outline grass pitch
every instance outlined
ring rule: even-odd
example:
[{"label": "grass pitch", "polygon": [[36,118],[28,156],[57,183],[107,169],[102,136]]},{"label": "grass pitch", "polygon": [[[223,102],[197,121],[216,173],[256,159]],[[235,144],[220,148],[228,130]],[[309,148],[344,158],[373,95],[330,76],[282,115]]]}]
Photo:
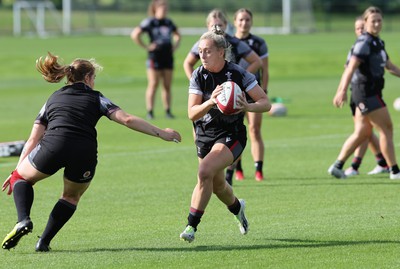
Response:
[{"label": "grass pitch", "polygon": [[[62,191],[62,174],[59,173],[35,185],[35,200],[31,216],[34,223],[34,232],[23,238],[15,250],[0,252],[2,267],[9,268],[395,268],[400,266],[397,256],[400,248],[399,182],[390,181],[387,175],[365,176],[376,165],[369,151],[361,167],[360,176],[346,180],[335,180],[325,171],[336,158],[345,139],[353,131],[349,108],[335,109],[332,105],[332,99],[340,79],[347,52],[354,40],[353,32],[346,34],[323,34],[280,36],[266,36],[270,51],[270,97],[283,97],[288,108],[288,117],[279,118],[263,117],[263,134],[266,146],[265,165],[266,181],[256,182],[253,178],[253,166],[249,143],[244,153],[243,163],[246,180],[233,183],[236,196],[246,199],[250,230],[247,236],[241,236],[232,216],[214,196],[207,209],[193,243],[189,244],[179,241],[179,233],[184,229],[192,191],[196,181],[197,161],[192,136],[191,122],[187,118],[187,82],[182,69],[182,62],[194,41],[195,37],[184,37],[176,56],[176,68],[173,85],[173,111],[178,118],[170,121],[164,118],[159,94],[157,100],[154,124],[179,130],[184,138],[181,144],[169,143],[131,131],[104,118],[98,123],[99,163],[94,181],[83,197],[74,216],[53,240],[51,253],[35,253],[34,246],[46,223],[49,214]],[[33,38],[1,38],[3,52],[0,57],[0,94],[1,98],[0,141],[20,140],[28,137],[34,119],[50,93],[62,86],[46,83],[34,69],[35,59],[49,51],[62,56],[67,63],[77,57],[94,58],[104,66],[104,71],[97,76],[96,88],[127,111],[139,116],[145,117],[144,95],[146,86],[145,53],[127,37],[109,37],[88,36],[82,37],[37,39]],[[0,194],[0,235],[5,236],[16,222],[16,216],[12,198],[4,193]],[[390,109],[395,128],[395,142],[397,151],[400,114],[392,109],[392,102],[399,94],[400,80],[387,74],[384,97]],[[393,62],[399,64],[398,33],[382,35]],[[5,179],[16,164],[18,158],[1,158],[0,163],[0,176]]]}]

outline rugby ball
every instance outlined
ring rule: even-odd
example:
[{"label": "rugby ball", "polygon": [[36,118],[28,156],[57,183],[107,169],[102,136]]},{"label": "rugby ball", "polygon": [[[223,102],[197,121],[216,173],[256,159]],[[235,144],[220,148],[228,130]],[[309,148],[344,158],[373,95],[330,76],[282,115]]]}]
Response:
[{"label": "rugby ball", "polygon": [[238,112],[237,105],[237,101],[239,98],[239,96],[243,96],[243,92],[239,86],[234,82],[232,81],[227,81],[222,84],[222,90],[216,99],[218,108],[223,114],[228,115],[234,114]]},{"label": "rugby ball", "polygon": [[400,111],[400,97],[399,97],[395,99],[393,103],[393,106],[396,111]]},{"label": "rugby ball", "polygon": [[287,107],[282,103],[272,103],[270,111],[268,112],[270,116],[276,117],[280,117],[288,115],[287,114]]}]

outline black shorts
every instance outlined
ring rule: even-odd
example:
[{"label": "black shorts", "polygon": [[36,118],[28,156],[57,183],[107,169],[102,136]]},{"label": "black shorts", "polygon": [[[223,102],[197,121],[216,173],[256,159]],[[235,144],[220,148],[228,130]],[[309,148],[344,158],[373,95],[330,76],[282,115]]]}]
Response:
[{"label": "black shorts", "polygon": [[149,57],[146,64],[148,69],[162,70],[163,69],[173,69],[174,65],[174,60],[172,54],[169,53],[158,55],[158,52],[157,54],[149,55]]},{"label": "black shorts", "polygon": [[233,163],[239,158],[243,151],[246,145],[247,141],[247,132],[245,131],[237,134],[228,134],[224,136],[220,136],[213,139],[209,137],[204,137],[200,136],[196,138],[197,156],[200,158],[204,158],[211,150],[213,146],[217,143],[221,143],[228,147],[232,153],[234,158]]},{"label": "black shorts", "polygon": [[356,106],[356,105],[352,98],[350,98],[350,102],[349,104],[353,118],[355,116]]},{"label": "black shorts", "polygon": [[[382,88],[377,88],[373,89],[367,84],[352,84],[351,86],[352,90],[351,99],[354,103],[356,107],[360,110],[363,115],[365,115],[372,111],[385,107],[386,105],[382,98]],[[376,94],[370,94],[370,92],[374,92]]]},{"label": "black shorts", "polygon": [[32,165],[39,171],[46,174],[51,175],[55,174],[60,169],[64,167],[64,176],[71,181],[78,183],[86,183],[91,181],[94,177],[97,164],[97,144],[93,142],[83,141],[66,142],[65,139],[61,139],[53,137],[45,137],[31,152],[28,157]]}]

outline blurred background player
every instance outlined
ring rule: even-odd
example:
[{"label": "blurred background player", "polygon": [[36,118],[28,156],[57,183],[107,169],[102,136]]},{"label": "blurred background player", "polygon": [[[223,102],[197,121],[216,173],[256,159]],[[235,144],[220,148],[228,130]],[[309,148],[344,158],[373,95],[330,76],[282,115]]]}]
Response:
[{"label": "blurred background player", "polygon": [[[370,175],[382,173],[389,173],[389,168],[384,157],[380,150],[378,137],[372,131],[371,137],[366,140],[362,142],[360,146],[356,148],[352,162],[350,167],[345,170],[345,176],[355,176],[360,174],[358,170],[361,164],[367,150],[368,146],[374,155],[377,162],[376,167],[371,171],[367,173]],[[354,26],[355,33],[357,38],[364,32],[364,21],[361,16],[356,18]],[[354,120],[354,118],[356,107],[354,102],[351,97],[350,102],[350,106]],[[349,61],[351,57],[354,46],[353,46],[350,51],[348,55],[345,67],[347,67]]]},{"label": "blurred background player", "polygon": [[[226,39],[232,47],[231,50],[232,57],[228,60],[238,64],[242,60],[248,63],[246,70],[252,73],[256,73],[262,66],[262,62],[259,56],[244,42],[235,37],[225,33],[224,35]],[[214,9],[210,11],[206,19],[206,25],[209,31],[211,30],[214,25],[218,25],[224,31],[227,29],[228,21],[224,12],[218,9]],[[195,43],[186,57],[183,64],[184,70],[187,77],[190,81],[195,66],[200,59],[198,47],[199,41]]]},{"label": "blurred background player", "polygon": [[351,97],[355,104],[356,108],[354,119],[355,125],[353,134],[349,136],[343,145],[336,162],[329,167],[328,173],[337,178],[346,178],[343,168],[345,162],[359,145],[371,136],[373,126],[378,130],[379,134],[380,147],[390,169],[390,179],[400,179],[400,173],[395,154],[395,150],[393,140],[393,124],[388,110],[385,103],[382,98],[382,91],[384,87],[384,73],[385,69],[393,75],[400,77],[400,69],[392,63],[385,49],[385,42],[378,37],[382,29],[383,19],[381,10],[376,7],[369,7],[364,11],[363,18],[365,23],[364,28],[365,32],[359,36],[354,46],[350,60],[342,75],[333,103],[337,107],[342,107],[347,100],[347,90],[350,83],[352,88]]},{"label": "blurred background player", "polygon": [[[199,163],[197,175],[197,183],[193,191],[186,227],[180,235],[181,240],[192,242],[195,238],[195,232],[213,193],[227,206],[229,211],[233,214],[238,222],[241,234],[247,234],[249,226],[244,212],[245,208],[245,202],[234,195],[232,188],[224,178],[224,169],[238,158],[244,150],[247,139],[247,132],[244,123],[244,115],[246,111],[259,112],[267,112],[271,106],[267,96],[258,84],[255,76],[238,65],[229,61],[230,44],[226,41],[223,30],[218,25],[214,25],[212,30],[202,35],[198,44],[198,51],[202,64],[192,74],[189,87],[188,110],[189,119],[193,122],[196,137],[195,141]],[[240,112],[232,115],[223,115],[216,106],[216,98],[222,89],[222,84],[227,81],[233,81],[244,91],[248,93],[255,102],[250,104],[242,96],[238,101]]]},{"label": "blurred background player", "polygon": [[[251,28],[253,24],[253,14],[249,9],[241,8],[234,13],[234,25],[236,29],[235,37],[247,43],[252,49],[262,59],[262,66],[255,74],[258,82],[262,89],[267,93],[269,77],[268,65],[269,63],[268,58],[269,54],[267,45],[265,40],[258,36],[251,34]],[[255,167],[255,179],[261,182],[264,178],[263,172],[264,152],[265,148],[261,132],[262,114],[260,113],[247,112],[246,114],[248,122],[249,131],[251,146],[251,152]],[[244,180],[244,175],[241,163],[242,155],[236,163],[236,180]],[[249,64],[245,61],[241,60],[238,64],[246,69]],[[251,103],[253,99],[249,98],[246,100]],[[227,171],[227,176],[231,174]]]},{"label": "blurred background player", "polygon": [[[140,46],[148,52],[147,69],[148,86],[146,92],[146,99],[147,119],[154,119],[154,108],[155,96],[160,80],[162,80],[162,100],[167,118],[175,118],[171,112],[172,94],[171,89],[174,65],[174,59],[173,55],[175,50],[179,47],[181,36],[176,26],[171,19],[167,18],[168,8],[168,4],[167,0],[152,0],[149,6],[148,11],[149,17],[143,20],[138,27],[133,30],[130,37]],[[150,44],[143,43],[142,36],[145,33],[149,34]]]}]

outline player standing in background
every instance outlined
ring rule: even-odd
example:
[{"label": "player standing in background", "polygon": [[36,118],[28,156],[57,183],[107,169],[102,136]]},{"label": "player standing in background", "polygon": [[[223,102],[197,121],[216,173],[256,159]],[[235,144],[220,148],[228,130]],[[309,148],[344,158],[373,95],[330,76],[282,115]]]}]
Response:
[{"label": "player standing in background", "polygon": [[[213,193],[227,206],[229,211],[234,215],[239,224],[240,232],[244,234],[248,233],[248,223],[244,213],[245,207],[245,202],[234,195],[232,188],[224,178],[224,169],[238,158],[244,150],[247,139],[247,132],[244,123],[244,115],[246,111],[257,112],[267,112],[271,106],[267,96],[258,84],[255,76],[238,65],[228,61],[230,52],[230,44],[226,41],[223,30],[218,25],[214,25],[213,30],[202,35],[198,44],[198,51],[202,64],[192,74],[189,87],[188,110],[189,119],[193,122],[194,127],[199,164],[197,176],[197,183],[192,193],[192,196],[186,229],[180,234],[180,238],[191,243],[195,238],[195,233]],[[223,115],[216,106],[216,98],[222,89],[222,84],[227,81],[233,81],[255,101],[249,105],[243,96],[238,101],[240,112],[232,115]]]},{"label": "player standing in background", "polygon": [[[163,104],[167,118],[175,118],[171,112],[172,94],[171,87],[172,83],[174,64],[174,59],[173,55],[175,51],[179,46],[181,37],[177,27],[171,19],[167,18],[168,8],[168,4],[167,0],[152,0],[149,6],[148,11],[149,17],[143,20],[131,33],[131,37],[134,41],[148,52],[147,69],[148,86],[146,92],[146,99],[147,119],[154,119],[154,110],[155,96],[160,80],[162,80],[162,98]],[[142,36],[144,33],[148,34],[150,41],[149,45],[142,41]]]},{"label": "player standing in background", "polygon": [[[345,175],[349,177],[359,175],[359,171],[358,170],[362,162],[362,160],[369,146],[375,157],[377,162],[376,167],[371,171],[367,173],[370,175],[382,173],[389,173],[389,168],[383,155],[380,150],[378,137],[372,131],[371,137],[365,141],[363,141],[360,146],[356,148],[353,159],[350,167],[345,170]],[[364,32],[364,21],[361,16],[356,18],[354,26],[355,33],[357,38]],[[351,97],[350,102],[350,106],[354,120],[355,113],[356,107],[354,102]],[[345,67],[347,67],[351,57],[353,51],[354,45],[350,51],[348,55]]]},{"label": "player standing in background", "polygon": [[[248,66],[246,70],[252,73],[256,73],[262,65],[262,61],[258,56],[246,43],[242,41],[237,38],[225,33],[225,38],[232,45],[231,51],[232,57],[228,60],[238,64],[242,60],[247,62]],[[228,23],[225,13],[218,9],[214,9],[210,11],[206,19],[206,25],[209,32],[214,25],[218,25],[224,31],[226,30]],[[199,41],[193,45],[190,51],[187,55],[184,61],[183,65],[185,73],[189,80],[190,80],[193,71],[196,64],[200,59],[198,47]]]},{"label": "player standing in background", "polygon": [[379,134],[380,147],[390,169],[390,179],[400,179],[400,171],[396,161],[395,150],[393,140],[393,124],[388,110],[385,103],[382,98],[382,91],[384,87],[384,73],[385,69],[393,75],[400,77],[400,69],[392,63],[385,49],[385,42],[379,38],[379,34],[382,28],[383,20],[382,13],[380,9],[376,7],[369,7],[364,12],[363,17],[365,24],[365,31],[357,40],[354,45],[353,52],[347,67],[344,71],[335,96],[333,100],[334,107],[342,107],[347,100],[347,90],[350,83],[352,88],[351,97],[356,106],[354,121],[355,121],[355,128],[353,133],[345,142],[335,163],[330,166],[328,170],[329,174],[337,178],[346,178],[343,168],[345,162],[359,145],[371,136],[374,127],[378,130]]},{"label": "player standing in background", "polygon": [[129,114],[113,103],[94,88],[96,73],[101,67],[92,60],[76,59],[69,65],[60,65],[58,56],[50,54],[44,58],[39,58],[36,63],[36,67],[46,81],[53,83],[59,82],[66,76],[66,85],[53,93],[42,108],[34,123],[30,136],[23,149],[16,168],[5,181],[2,187],[3,192],[7,187],[9,196],[13,191],[14,200],[17,211],[18,221],[14,228],[4,239],[2,243],[2,249],[9,249],[14,248],[22,237],[33,231],[33,224],[30,218],[30,214],[34,198],[34,184],[56,173],[59,169],[64,168],[64,188],[61,196],[51,212],[45,229],[35,247],[36,251],[45,252],[50,251],[50,242],[59,231],[68,221],[74,213],[81,197],[88,188],[94,176],[97,163],[97,137],[96,124],[101,117],[105,116],[112,120],[133,130],[168,141],[180,142],[181,138],[179,133],[169,128],[163,130],[138,117]]},{"label": "player standing in background", "polygon": [[[236,37],[245,42],[255,51],[262,61],[262,66],[255,74],[258,82],[262,89],[267,93],[269,77],[268,64],[268,56],[269,56],[267,44],[261,37],[251,34],[250,32],[253,22],[253,14],[249,9],[241,8],[234,13],[234,25],[236,28],[235,38]],[[261,132],[262,114],[260,113],[247,112],[246,114],[249,126],[249,132],[251,144],[251,152],[255,167],[255,179],[261,182],[264,178],[263,172],[264,152],[265,148]],[[236,180],[244,180],[244,175],[241,163],[241,159],[240,157],[236,164]],[[227,169],[226,176],[228,181],[232,181],[233,169]],[[248,63],[245,61],[241,60],[238,64],[247,69]],[[246,99],[249,103],[253,102],[250,98]]]}]

